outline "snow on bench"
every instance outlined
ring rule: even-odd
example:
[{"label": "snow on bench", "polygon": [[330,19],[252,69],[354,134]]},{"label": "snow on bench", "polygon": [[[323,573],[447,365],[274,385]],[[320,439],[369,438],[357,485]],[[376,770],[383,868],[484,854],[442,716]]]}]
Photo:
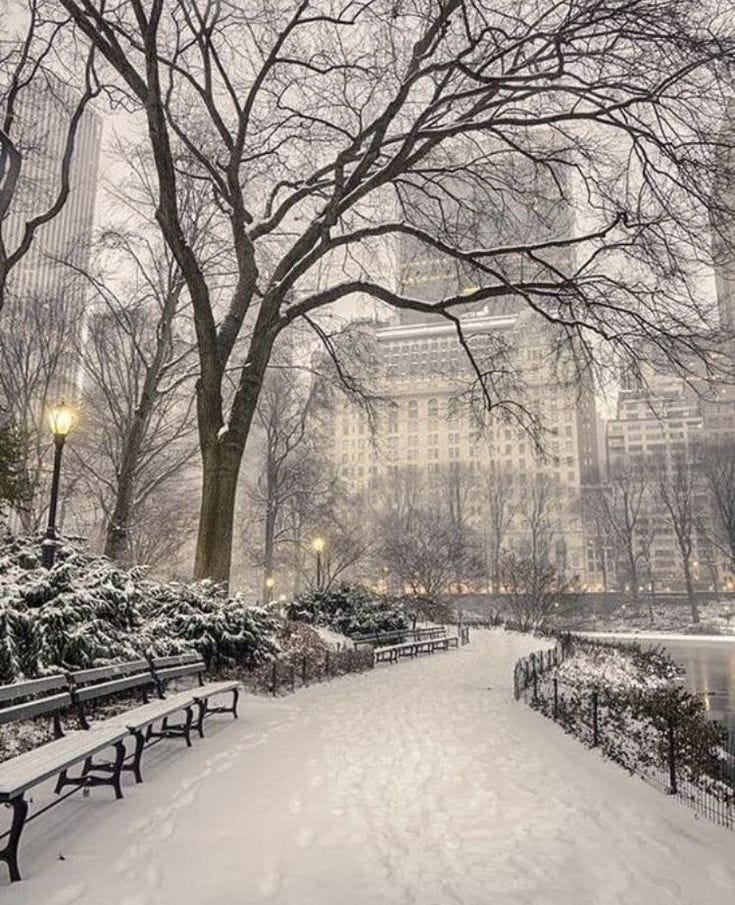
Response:
[{"label": "snow on bench", "polygon": [[[239,688],[237,681],[204,682],[205,663],[197,653],[185,653],[151,660],[138,660],[48,677],[0,687],[0,725],[41,716],[51,717],[55,739],[0,764],[0,801],[14,810],[6,847],[0,851],[0,860],[7,864],[12,882],[19,880],[18,849],[21,834],[28,817],[27,790],[57,775],[56,794],[68,785],[79,787],[112,785],[117,799],[122,798],[121,775],[123,770],[132,770],[137,783],[142,782],[140,765],[143,750],[151,739],[183,737],[189,747],[193,725],[203,739],[204,718],[211,713],[232,713],[236,719]],[[140,693],[141,704],[101,721],[89,722],[90,706],[113,695],[136,691]],[[68,711],[74,714],[81,729],[64,734],[59,716]],[[194,677],[197,683],[189,688],[168,693],[170,683]],[[229,706],[211,706],[210,699],[229,693],[233,698]],[[131,763],[127,764],[125,741],[132,735],[136,741]],[[110,747],[115,750],[114,758],[95,762],[94,757]],[[181,722],[173,724],[168,721],[177,713],[185,714]],[[68,771],[81,764],[79,776],[70,776]],[[149,691],[157,697],[149,700]]]},{"label": "snow on bench", "polygon": [[375,662],[396,662],[401,658],[407,656],[412,658],[423,653],[431,654],[438,650],[447,650],[451,647],[458,648],[459,644],[458,636],[443,637],[386,646],[374,649]]}]

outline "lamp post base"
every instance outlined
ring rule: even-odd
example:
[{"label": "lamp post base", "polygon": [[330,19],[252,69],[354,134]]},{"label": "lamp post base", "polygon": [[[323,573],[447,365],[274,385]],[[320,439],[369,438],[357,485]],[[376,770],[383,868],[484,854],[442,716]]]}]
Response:
[{"label": "lamp post base", "polygon": [[54,537],[49,537],[47,536],[41,544],[42,560],[42,564],[44,568],[48,569],[52,568],[55,560],[57,547],[57,539]]}]

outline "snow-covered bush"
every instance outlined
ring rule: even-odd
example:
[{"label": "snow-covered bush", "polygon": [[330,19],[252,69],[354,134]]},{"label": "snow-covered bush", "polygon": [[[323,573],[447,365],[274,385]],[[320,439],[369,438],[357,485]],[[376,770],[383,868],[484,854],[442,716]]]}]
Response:
[{"label": "snow-covered bush", "polygon": [[287,615],[289,619],[326,627],[348,636],[385,631],[405,630],[408,626],[406,616],[398,604],[391,600],[360,586],[343,585],[337,588],[324,591],[310,591],[296,598],[287,608]]},{"label": "snow-covered bush", "polygon": [[669,782],[670,769],[675,770],[679,784],[686,783],[732,806],[734,799],[732,785],[722,781],[722,776],[731,772],[718,752],[726,747],[723,728],[707,720],[704,702],[677,682],[682,672],[662,648],[646,650],[635,644],[606,644],[575,637],[567,648],[569,655],[558,668],[547,669],[538,676],[531,705],[558,721],[567,731],[589,743],[594,741],[594,695],[597,703],[597,741],[604,754],[631,772],[665,785]]},{"label": "snow-covered bush", "polygon": [[274,640],[275,621],[263,611],[248,608],[239,598],[227,598],[209,584],[159,583],[145,579],[141,570],[123,570],[107,559],[90,555],[67,543],[60,548],[56,565],[49,571],[40,566],[40,546],[35,540],[6,537],[0,538],[0,681],[7,682],[20,677],[32,677],[60,669],[87,668],[118,660],[197,649],[215,669],[229,663],[251,664],[267,659],[279,650]]},{"label": "snow-covered bush", "polygon": [[143,608],[150,646],[160,652],[173,653],[189,647],[196,648],[212,669],[234,664],[252,666],[276,654],[279,648],[273,637],[276,622],[261,608],[247,607],[240,597],[228,598],[218,594],[215,588],[207,583],[188,585],[180,583],[151,586]]}]

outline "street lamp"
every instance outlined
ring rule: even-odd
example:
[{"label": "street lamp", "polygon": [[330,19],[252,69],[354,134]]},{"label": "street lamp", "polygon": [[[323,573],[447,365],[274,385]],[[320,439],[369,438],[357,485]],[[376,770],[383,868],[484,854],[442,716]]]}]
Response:
[{"label": "street lamp", "polygon": [[316,555],[316,586],[318,590],[322,590],[322,554],[326,545],[325,540],[321,537],[315,537],[312,543],[312,547]]},{"label": "street lamp", "polygon": [[73,410],[62,401],[60,404],[52,408],[49,414],[49,425],[54,438],[55,449],[48,522],[45,538],[42,545],[42,563],[45,568],[50,569],[54,563],[57,545],[56,520],[62,454],[66,438],[74,425],[75,417]]},{"label": "street lamp", "polygon": [[265,591],[264,598],[264,603],[269,603],[271,598],[272,591],[275,585],[275,580],[272,576],[268,576],[264,582]]}]

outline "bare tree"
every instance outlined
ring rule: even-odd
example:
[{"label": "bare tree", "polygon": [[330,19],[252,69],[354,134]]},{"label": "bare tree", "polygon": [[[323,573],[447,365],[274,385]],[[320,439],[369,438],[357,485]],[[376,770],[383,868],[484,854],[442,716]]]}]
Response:
[{"label": "bare tree", "polygon": [[581,507],[583,524],[587,541],[591,544],[594,551],[595,559],[599,566],[602,576],[603,591],[607,592],[609,588],[611,559],[614,559],[616,544],[612,529],[608,507],[610,500],[606,500],[604,487],[596,486],[582,488]]},{"label": "bare tree", "polygon": [[258,407],[257,420],[263,435],[262,468],[249,495],[256,511],[262,514],[263,541],[262,546],[263,582],[274,575],[276,548],[282,544],[292,542],[293,515],[297,512],[303,489],[310,487],[317,492],[320,481],[314,481],[315,435],[308,431],[317,394],[314,386],[299,380],[298,369],[286,359],[276,363],[266,376]]},{"label": "bare tree", "polygon": [[483,506],[483,517],[487,526],[490,569],[491,588],[493,593],[499,593],[501,584],[500,569],[502,552],[507,543],[508,536],[519,508],[520,502],[514,490],[510,475],[498,469],[491,469],[483,482],[482,502]]},{"label": "bare tree", "polygon": [[600,496],[600,502],[609,530],[616,556],[620,561],[628,580],[630,593],[636,605],[639,601],[640,568],[642,559],[646,562],[653,537],[652,521],[650,517],[651,495],[651,481],[646,469],[638,466],[617,467],[611,475],[609,481]]},{"label": "bare tree", "polygon": [[[51,436],[45,425],[45,413],[68,385],[68,376],[74,372],[74,346],[67,339],[76,329],[76,312],[67,297],[55,298],[34,295],[25,297],[23,305],[10,305],[3,314],[3,327],[0,331],[0,390],[2,405],[13,419],[23,444],[22,465],[29,493],[18,513],[24,530],[30,532],[39,531],[47,504],[47,489],[45,485],[53,445]],[[62,491],[67,495],[71,487],[67,480]]]},{"label": "bare tree", "polygon": [[[228,581],[234,505],[240,464],[275,340],[283,329],[359,292],[396,307],[444,315],[464,334],[453,310],[469,303],[516,299],[578,341],[576,356],[583,367],[621,356],[634,366],[653,349],[679,370],[710,369],[711,314],[699,288],[699,262],[710,259],[708,232],[712,170],[733,42],[727,19],[717,18],[704,30],[690,0],[585,0],[562,6],[526,0],[511,10],[497,0],[449,0],[421,6],[389,0],[316,0],[202,4],[195,0],[131,0],[120,5],[100,0],[56,0],[107,64],[118,89],[145,120],[159,181],[157,220],[186,281],[194,314],[199,353],[197,404],[203,482],[195,576]],[[523,168],[544,184],[550,204],[578,206],[580,230],[510,243],[470,244],[467,229],[450,229],[459,198],[475,197],[477,211],[502,211],[523,191]],[[181,226],[180,179],[193,175],[211,188],[237,278],[221,313],[206,271]],[[396,291],[386,275],[383,252],[399,237],[412,237],[430,254],[477,276],[475,288],[427,301]],[[240,369],[233,394],[225,393],[225,374]],[[487,405],[503,404],[486,380]],[[317,287],[317,273],[330,275]]]},{"label": "bare tree", "polygon": [[435,598],[449,591],[453,583],[464,582],[475,577],[478,571],[478,557],[473,533],[467,525],[460,525],[451,517],[446,498],[437,497],[417,469],[410,468],[393,470],[382,480],[374,523],[377,554],[401,589],[409,588],[412,593]]},{"label": "bare tree", "polygon": [[700,465],[702,477],[711,502],[709,518],[703,519],[700,528],[709,542],[726,558],[730,572],[735,574],[735,443],[728,441],[712,445],[700,451]]},{"label": "bare tree", "polygon": [[659,474],[657,485],[658,498],[666,513],[676,542],[683,572],[686,592],[694,624],[699,622],[699,612],[694,592],[692,574],[692,564],[696,538],[696,527],[700,519],[699,507],[700,499],[698,492],[698,477],[693,463],[689,457],[678,455],[667,462]]},{"label": "bare tree", "polygon": [[558,604],[569,599],[576,592],[576,585],[560,576],[552,564],[544,557],[535,556],[530,553],[523,555],[508,550],[501,559],[501,573],[503,586],[509,598],[510,608],[513,619],[522,632],[542,627]]},{"label": "bare tree", "polygon": [[94,308],[77,351],[84,369],[84,423],[77,442],[70,448],[80,471],[86,475],[88,485],[97,496],[104,516],[104,553],[112,558],[124,562],[145,548],[140,540],[133,542],[142,512],[161,507],[151,497],[172,493],[172,485],[181,480],[184,469],[196,455],[195,424],[192,410],[194,375],[193,341],[179,319],[187,288],[167,247],[143,234],[108,229],[101,238],[101,254],[114,250],[115,264],[126,276],[120,281],[105,272],[77,269],[89,283]]},{"label": "bare tree", "polygon": [[547,474],[540,473],[525,487],[519,506],[518,518],[517,545],[524,556],[538,562],[550,562],[554,537],[553,515],[559,504],[559,489]]},{"label": "bare tree", "polygon": [[479,536],[472,512],[472,503],[477,491],[477,480],[474,472],[466,463],[450,462],[434,472],[429,483],[432,488],[436,487],[439,492],[437,500],[437,510],[446,521],[456,545],[461,547],[462,555],[457,557],[454,581],[459,591],[464,583],[477,577],[481,573]]}]

